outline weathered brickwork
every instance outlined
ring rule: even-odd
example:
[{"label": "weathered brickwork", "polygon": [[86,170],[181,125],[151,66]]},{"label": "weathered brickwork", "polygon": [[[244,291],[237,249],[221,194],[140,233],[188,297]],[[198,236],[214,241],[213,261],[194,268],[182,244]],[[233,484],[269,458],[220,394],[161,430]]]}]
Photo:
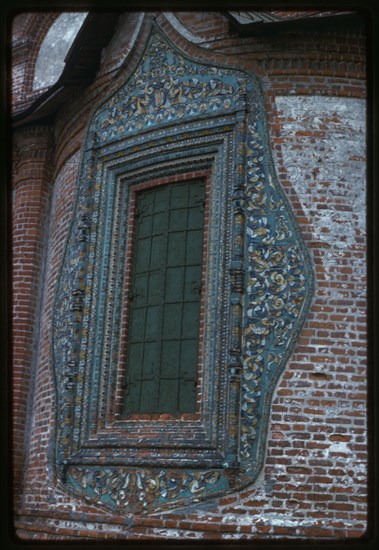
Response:
[{"label": "weathered brickwork", "polygon": [[[86,128],[92,112],[133,73],[135,66],[127,62],[143,53],[147,37],[149,16],[137,12],[121,15],[112,38],[102,53],[97,79],[60,107],[50,127],[31,123],[15,131],[13,220],[14,302],[14,391],[15,521],[18,537],[28,540],[167,539],[244,540],[357,538],[365,533],[367,526],[366,342],[365,119],[365,41],[359,30],[341,28],[332,32],[313,31],[274,35],[240,38],[231,32],[223,14],[200,13],[158,14],[156,23],[184,53],[208,64],[224,64],[249,71],[258,77],[266,106],[270,143],[275,168],[311,257],[315,276],[315,291],[310,310],[298,340],[275,391],[272,402],[265,465],[256,482],[250,487],[213,499],[150,515],[117,514],[69,493],[59,481],[54,467],[55,413],[56,398],[52,364],[53,306],[64,250],[73,216],[75,195]],[[32,91],[34,65],[40,44],[57,14],[22,14],[15,19],[14,108],[19,113],[37,96]]]},{"label": "weathered brickwork", "polygon": [[12,105],[15,112],[27,108],[37,97],[43,93],[44,89],[33,91],[34,70],[40,46],[51,25],[58,16],[59,12],[51,12],[41,17],[41,14],[23,13],[15,17],[12,23],[12,38],[13,42],[12,46]]},{"label": "weathered brickwork", "polygon": [[13,170],[14,174],[13,187],[13,233],[12,246],[14,271],[13,280],[13,316],[15,327],[13,342],[14,349],[13,360],[13,418],[15,419],[13,427],[14,455],[14,485],[17,503],[22,490],[23,463],[30,419],[31,391],[34,381],[31,365],[36,359],[36,352],[38,345],[39,331],[35,321],[40,315],[40,302],[42,294],[42,284],[44,265],[44,252],[46,244],[46,226],[48,222],[51,186],[52,136],[51,128],[47,126],[33,126],[16,133],[14,141]]}]

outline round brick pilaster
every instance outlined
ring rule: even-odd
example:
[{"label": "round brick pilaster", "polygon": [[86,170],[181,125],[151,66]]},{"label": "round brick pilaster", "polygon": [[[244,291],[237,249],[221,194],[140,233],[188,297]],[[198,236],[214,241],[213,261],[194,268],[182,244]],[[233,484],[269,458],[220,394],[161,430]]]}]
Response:
[{"label": "round brick pilaster", "polygon": [[17,131],[14,138],[13,173],[13,213],[12,217],[13,237],[12,241],[13,285],[13,370],[12,385],[13,391],[12,412],[13,424],[12,428],[14,457],[14,478],[15,506],[19,505],[22,488],[23,469],[28,427],[28,412],[31,397],[36,344],[38,339],[38,314],[41,290],[43,284],[44,256],[49,212],[52,168],[53,138],[51,126],[37,125],[24,128]]}]

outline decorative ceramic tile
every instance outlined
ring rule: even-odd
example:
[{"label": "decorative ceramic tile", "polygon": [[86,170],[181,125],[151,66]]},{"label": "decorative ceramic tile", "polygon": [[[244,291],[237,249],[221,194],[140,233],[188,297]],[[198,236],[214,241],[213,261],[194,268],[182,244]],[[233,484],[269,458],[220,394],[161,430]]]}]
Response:
[{"label": "decorative ceramic tile", "polygon": [[[77,494],[113,510],[139,513],[213,497],[253,483],[263,465],[271,396],[296,341],[309,307],[313,285],[313,276],[308,254],[288,203],[274,173],[269,147],[262,99],[258,83],[252,75],[236,69],[197,62],[182,55],[154,26],[136,70],[115,95],[105,100],[92,117],[87,134],[78,186],[76,209],[58,283],[54,311],[54,366],[57,394],[56,465],[61,481]],[[197,418],[136,420],[120,416],[115,409],[116,396],[121,387],[125,339],[123,319],[125,308],[126,245],[129,227],[130,191],[134,185],[174,174],[184,174],[201,169],[211,171],[207,251],[201,399]]]}]

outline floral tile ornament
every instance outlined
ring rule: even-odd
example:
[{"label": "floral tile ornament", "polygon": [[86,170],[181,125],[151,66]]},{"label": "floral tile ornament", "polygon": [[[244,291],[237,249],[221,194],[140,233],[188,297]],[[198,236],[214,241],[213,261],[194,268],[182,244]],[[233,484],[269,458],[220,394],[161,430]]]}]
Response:
[{"label": "floral tile ornament", "polygon": [[[57,285],[54,312],[54,371],[57,403],[55,457],[58,479],[69,492],[118,513],[141,513],[184,505],[232,492],[253,483],[263,466],[273,391],[293,349],[310,306],[313,289],[313,272],[310,258],[288,202],[276,176],[271,158],[262,93],[256,78],[244,70],[201,62],[188,58],[153,24],[142,56],[133,74],[129,76],[119,90],[96,108],[89,123],[78,180],[76,206]],[[164,176],[185,174],[201,168],[211,173],[209,197],[210,211],[207,244],[204,336],[201,397],[197,418],[140,420],[123,417],[117,412],[116,398],[121,386],[125,337],[122,320],[125,309],[125,279],[129,269],[125,253],[129,228],[132,186]]]}]

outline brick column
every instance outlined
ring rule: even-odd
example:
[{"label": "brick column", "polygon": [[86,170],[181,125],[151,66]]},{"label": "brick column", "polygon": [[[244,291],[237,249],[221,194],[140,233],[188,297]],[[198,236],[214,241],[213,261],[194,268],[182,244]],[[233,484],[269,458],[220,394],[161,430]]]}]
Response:
[{"label": "brick column", "polygon": [[44,266],[45,246],[47,240],[52,168],[53,138],[51,126],[33,125],[16,131],[14,136],[13,211],[12,223],[13,235],[12,247],[13,261],[13,376],[12,384],[13,392],[12,412],[13,424],[13,456],[15,508],[19,509],[22,487],[24,461],[28,436],[28,411],[31,404],[34,366],[36,360],[35,351],[37,347],[39,327],[39,314]]}]

